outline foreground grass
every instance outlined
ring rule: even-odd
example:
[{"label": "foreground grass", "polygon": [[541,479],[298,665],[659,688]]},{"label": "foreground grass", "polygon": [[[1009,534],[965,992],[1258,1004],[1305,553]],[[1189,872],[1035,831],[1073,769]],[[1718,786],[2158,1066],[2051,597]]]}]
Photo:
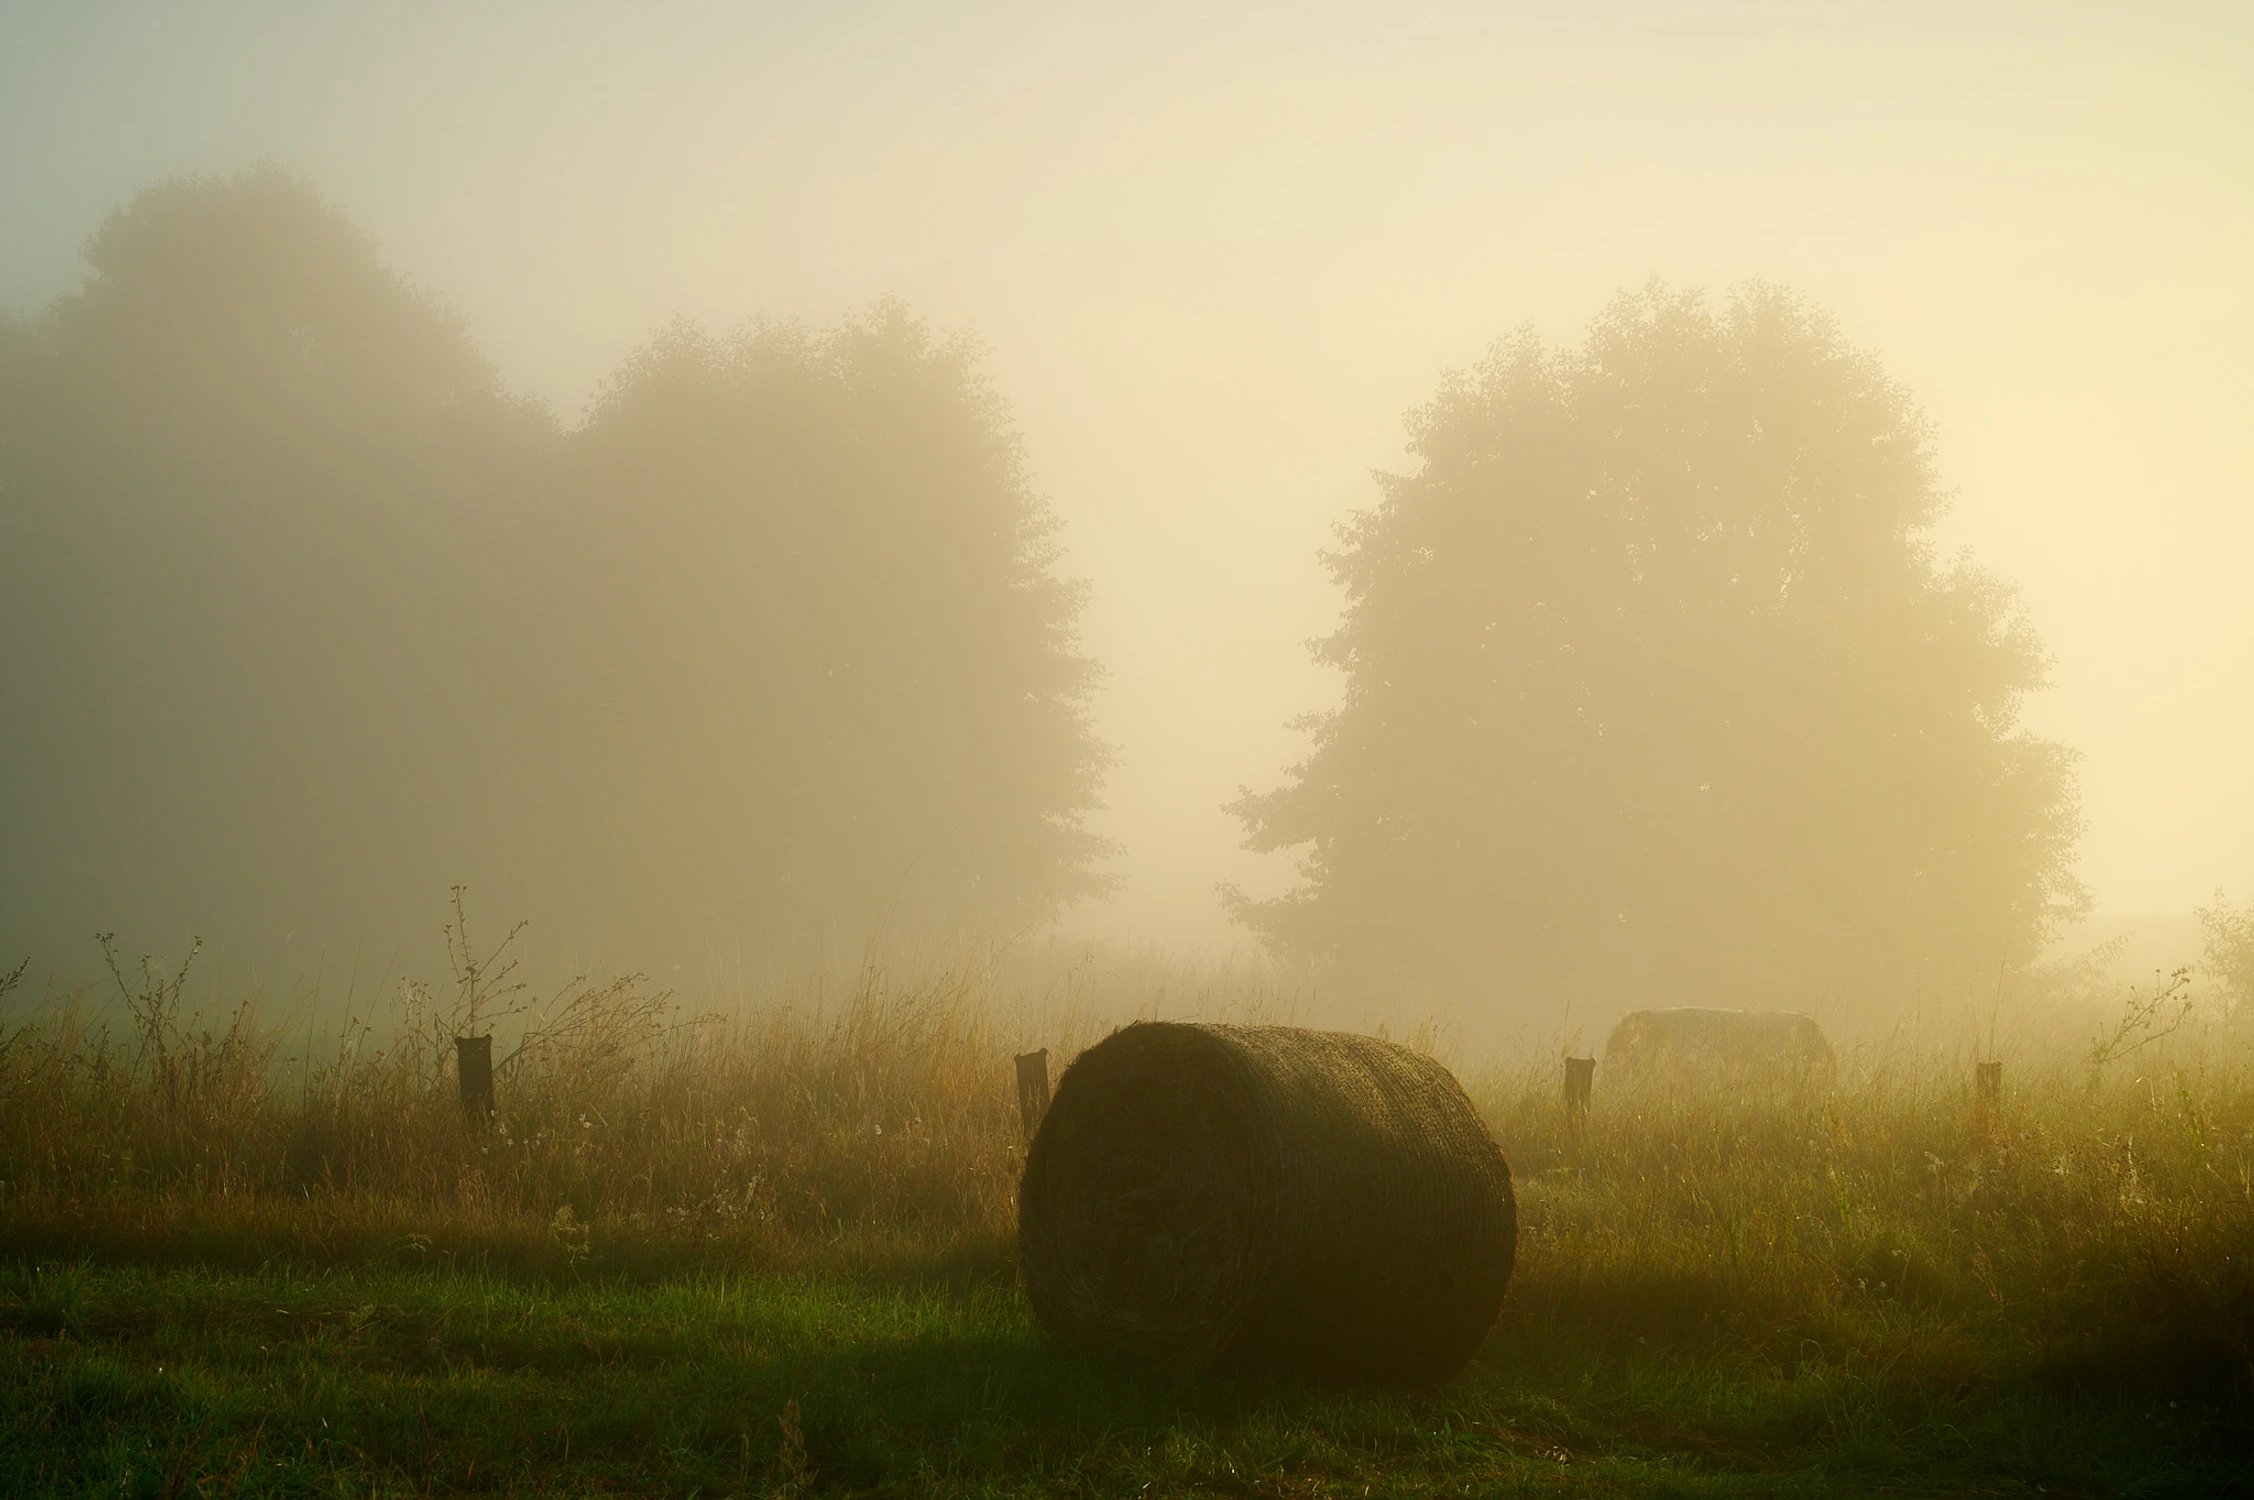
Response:
[{"label": "foreground grass", "polygon": [[1060,1066],[1094,1030],[1035,1017],[970,968],[896,984],[872,970],[831,1001],[688,1018],[629,982],[572,986],[516,1023],[491,1124],[464,1118],[451,1037],[484,1033],[507,971],[461,949],[452,1002],[409,985],[386,1032],[351,1023],[333,1048],[303,1047],[242,1004],[208,1026],[182,1001],[186,970],[116,969],[114,999],[72,991],[0,1025],[0,1495],[793,1494],[2083,1493],[2254,1493],[2254,1054],[2242,1029],[2162,1030],[2134,1003],[2107,1047],[2022,1047],[1997,1099],[1974,1098],[1970,1057],[1897,1044],[1852,1048],[1829,1079],[1599,1078],[1586,1121],[1564,1115],[1554,1057],[1468,1070],[1466,1082],[1518,1174],[1519,1265],[1501,1322],[1475,1367],[1443,1390],[1412,1396],[1161,1380],[1077,1361],[1030,1327],[1011,1272],[1022,1139],[1011,1053],[1044,1044]]},{"label": "foreground grass", "polygon": [[1014,1288],[919,1289],[829,1278],[692,1276],[645,1284],[520,1281],[462,1269],[224,1272],[79,1266],[0,1270],[0,1492],[12,1495],[647,1494],[1274,1495],[2027,1493],[2210,1494],[2249,1492],[2246,1414],[2221,1395],[2136,1398],[2035,1379],[1941,1389],[1823,1353],[1781,1362],[1729,1341],[1622,1352],[1561,1342],[1509,1317],[1465,1376],[1433,1393],[1315,1392],[1265,1382],[1174,1382],[1088,1362],[1057,1348],[1032,1325]]}]

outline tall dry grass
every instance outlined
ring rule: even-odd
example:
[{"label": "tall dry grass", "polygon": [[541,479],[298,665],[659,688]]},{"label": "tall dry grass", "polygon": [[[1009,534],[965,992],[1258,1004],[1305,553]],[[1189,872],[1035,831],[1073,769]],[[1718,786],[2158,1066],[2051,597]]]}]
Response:
[{"label": "tall dry grass", "polygon": [[[445,991],[403,984],[377,1017],[350,1017],[319,1051],[285,1058],[289,1027],[262,1024],[256,1006],[240,1003],[213,1026],[186,1012],[187,968],[110,964],[117,1000],[107,1007],[86,987],[67,993],[0,1037],[0,1237],[19,1253],[258,1258],[477,1255],[528,1267],[709,1261],[1006,1264],[1021,1133],[1009,1061],[1029,1021],[995,1002],[988,968],[966,960],[904,984],[872,965],[838,993],[700,1015],[635,978],[573,983],[540,1000],[526,997],[503,945],[479,957],[458,927],[448,931],[456,975]],[[465,1113],[456,1084],[454,1036],[494,1033],[498,1110],[488,1126]]]},{"label": "tall dry grass", "polygon": [[1976,1097],[1974,1052],[1881,1042],[1849,1050],[1835,1076],[1809,1081],[1672,1077],[1609,1081],[1602,1066],[1585,1128],[1571,1130],[1549,1068],[1490,1071],[1475,1086],[1520,1175],[1524,1297],[1513,1308],[1521,1323],[1603,1343],[1728,1340],[1782,1364],[1858,1350],[1879,1357],[1896,1376],[1957,1384],[2027,1360],[2061,1373],[2241,1382],[2254,1378],[2254,1050],[2237,1027],[2186,1028],[2122,1056],[2118,1022],[2023,1049],[2005,1065],[2003,1097],[1991,1105]]},{"label": "tall dry grass", "polygon": [[[1289,999],[1258,973],[1201,977],[1141,957],[1102,973],[1049,959],[1039,981],[968,959],[905,980],[872,964],[838,987],[702,1015],[634,980],[569,985],[536,1001],[515,984],[505,943],[480,957],[457,928],[451,985],[400,988],[380,1022],[349,1022],[309,1059],[241,1004],[206,1025],[185,1006],[186,969],[113,964],[109,1010],[90,989],[65,994],[0,1034],[0,1254],[256,1262],[471,1258],[523,1272],[651,1273],[692,1266],[808,1267],[956,1280],[1009,1274],[1021,1144],[1011,1054],[1045,1044],[1057,1071],[1139,992],[1142,1011],[1275,1016]],[[1836,1075],[1812,1083],[1598,1078],[1585,1129],[1570,1128],[1556,1058],[1464,1070],[1516,1171],[1522,1203],[1521,1272],[1506,1305],[1505,1334],[1588,1346],[1719,1345],[1781,1365],[1838,1355],[1915,1380],[1976,1381],[2027,1365],[2155,1379],[2246,1379],[2254,1350],[2254,1065],[2243,1029],[2164,1026],[2169,1012],[2147,1005],[2129,1035],[2117,1023],[2021,1043],[1993,1108],[1973,1098],[1973,1056],[1901,1042],[1847,1048]],[[489,1128],[466,1118],[457,1095],[452,1037],[496,1033],[500,1110]]]}]

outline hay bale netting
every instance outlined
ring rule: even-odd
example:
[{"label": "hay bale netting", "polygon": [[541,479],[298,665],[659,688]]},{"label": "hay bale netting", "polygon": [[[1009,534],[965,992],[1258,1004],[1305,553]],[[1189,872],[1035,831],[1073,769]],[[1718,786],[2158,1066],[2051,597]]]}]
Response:
[{"label": "hay bale netting", "polygon": [[1084,1052],[1064,1074],[1028,1155],[1019,1201],[1021,1270],[1036,1316],[1065,1341],[1175,1370],[1259,1369],[1329,1380],[1422,1384],[1449,1378],[1468,1360],[1491,1326],[1513,1269],[1517,1223],[1508,1165],[1458,1082],[1438,1061],[1384,1040],[1291,1028],[1138,1023]]}]

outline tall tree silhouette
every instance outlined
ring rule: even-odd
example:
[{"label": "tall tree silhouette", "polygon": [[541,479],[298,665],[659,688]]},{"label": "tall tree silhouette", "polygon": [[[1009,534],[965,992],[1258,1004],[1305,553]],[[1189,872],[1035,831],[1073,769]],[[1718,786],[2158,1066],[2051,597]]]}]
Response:
[{"label": "tall tree silhouette", "polygon": [[[1073,649],[1081,587],[1054,576],[1053,518],[1027,485],[1020,447],[967,342],[937,340],[896,302],[826,333],[758,325],[721,340],[676,327],[627,365],[572,445],[564,553],[601,564],[586,586],[641,606],[586,614],[576,632],[610,711],[638,728],[588,792],[612,849],[699,871],[698,880],[756,919],[899,910],[1003,927],[1040,919],[1105,884],[1091,868],[1106,846],[1080,826],[1108,759],[1085,715],[1097,668]],[[711,788],[730,787],[717,817]]]},{"label": "tall tree silhouette", "polygon": [[1488,999],[1522,1016],[1553,1014],[1570,998],[1621,1003],[1809,1003],[1827,995],[1899,998],[2020,956],[2086,901],[2068,866],[2077,826],[2069,752],[2016,729],[2019,700],[2041,682],[2045,657],[2002,583],[1964,563],[1938,563],[1929,534],[1942,509],[1926,426],[1905,393],[1799,298],[1756,285],[1715,313],[1698,296],[1653,288],[1615,301],[1576,350],[1547,350],[1529,333],[1505,340],[1411,419],[1414,473],[1384,478],[1381,504],[1348,524],[1328,565],[1347,596],[1343,623],[1316,651],[1347,678],[1343,706],[1311,720],[1313,751],[1282,787],[1236,801],[1252,849],[1301,851],[1302,884],[1272,900],[1233,899],[1237,916],[1277,947],[1325,963],[1343,985]]},{"label": "tall tree silhouette", "polygon": [[410,911],[417,929],[483,838],[502,749],[478,713],[495,661],[489,580],[554,430],[541,413],[510,398],[453,316],[382,265],[371,244],[304,183],[270,166],[231,179],[174,181],[144,192],[89,240],[87,283],[8,337],[0,382],[0,699],[9,705],[0,772],[0,920],[68,963],[93,929],[116,927],[170,947],[194,931],[240,938],[262,960],[283,932],[311,935],[332,914],[337,937],[396,938]]},{"label": "tall tree silhouette", "polygon": [[1096,669],[1073,649],[1079,591],[1054,575],[1051,522],[970,346],[936,339],[895,305],[826,333],[771,327],[717,340],[674,329],[626,366],[578,432],[509,394],[455,316],[384,266],[370,243],[304,182],[267,167],[230,180],[174,182],[144,193],[89,241],[89,281],[32,322],[0,325],[0,760],[0,927],[48,944],[116,925],[170,944],[197,930],[265,957],[284,931],[303,945],[434,935],[447,884],[466,879],[503,910],[553,923],[579,951],[647,963],[876,923],[1018,924],[1100,887],[1101,842],[1080,828],[1106,761],[1084,712]]}]

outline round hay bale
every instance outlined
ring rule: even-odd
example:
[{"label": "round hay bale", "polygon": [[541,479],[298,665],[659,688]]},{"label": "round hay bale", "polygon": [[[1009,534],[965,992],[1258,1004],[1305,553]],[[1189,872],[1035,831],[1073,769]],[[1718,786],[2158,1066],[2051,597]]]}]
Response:
[{"label": "round hay bale", "polygon": [[1737,1088],[1763,1081],[1821,1081],[1832,1076],[1834,1054],[1818,1023],[1806,1014],[1685,1007],[1630,1012],[1619,1021],[1606,1042],[1606,1068],[1622,1074],[1670,1074],[1682,1081],[1718,1088]]},{"label": "round hay bale", "polygon": [[1181,1372],[1260,1369],[1320,1380],[1426,1384],[1454,1375],[1490,1329],[1513,1269],[1517,1222],[1508,1165],[1459,1084],[1439,1062],[1388,1041],[1293,1028],[1137,1023],[1084,1052],[1064,1074],[1028,1155],[1019,1200],[1021,1270],[1036,1316],[1065,1341]]}]

